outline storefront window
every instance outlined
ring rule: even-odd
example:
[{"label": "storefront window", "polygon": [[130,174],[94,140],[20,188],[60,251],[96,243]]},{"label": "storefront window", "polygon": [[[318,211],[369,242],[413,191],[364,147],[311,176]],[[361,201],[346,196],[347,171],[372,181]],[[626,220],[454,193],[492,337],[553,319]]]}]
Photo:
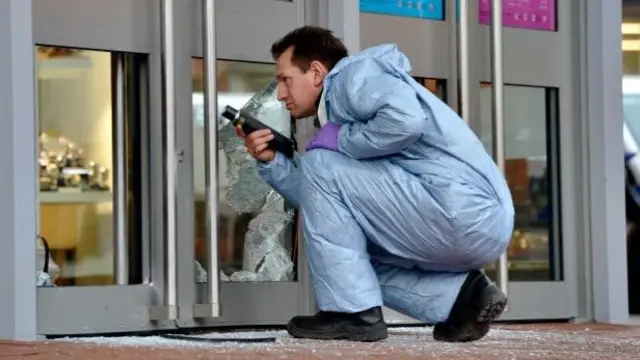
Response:
[{"label": "storefront window", "polygon": [[[505,85],[504,113],[505,171],[508,184],[511,191],[516,213],[514,232],[508,250],[509,280],[514,281],[537,281],[562,280],[560,232],[558,162],[559,156],[557,142],[557,91],[553,89],[525,86]],[[492,155],[492,114],[491,105],[492,93],[490,84],[482,84],[480,91],[480,114],[479,135],[487,151]],[[486,270],[495,279],[495,267],[492,263]]]},{"label": "storefront window", "polygon": [[[220,224],[219,231],[219,255],[221,263],[221,280],[234,282],[275,281],[294,281],[296,257],[294,234],[295,213],[260,177],[255,167],[255,162],[246,151],[244,145],[236,136],[232,125],[219,115],[218,121],[219,197]],[[195,255],[197,262],[204,265],[206,261],[204,244],[206,232],[205,172],[203,92],[203,60],[193,59],[193,118],[195,213],[196,244]],[[243,107],[255,93],[261,90],[274,78],[275,66],[271,64],[252,63],[232,61],[218,61],[218,115],[227,104],[238,109]],[[288,137],[291,133],[291,120],[285,110],[277,121],[269,124]]]},{"label": "storefront window", "polygon": [[[117,88],[124,92],[124,54],[44,46],[36,46],[37,114],[39,145],[38,159],[39,167],[40,235],[42,240],[38,252],[38,266],[44,266],[44,242],[51,251],[48,271],[55,285],[107,285],[115,283],[114,255],[115,249],[114,197],[115,181],[114,151],[115,129],[114,101]],[[132,235],[127,227],[122,235],[121,243],[128,251],[133,250],[124,242]],[[130,194],[129,199],[135,199],[133,188],[121,190]],[[122,266],[132,271],[140,261],[133,261],[134,265]],[[114,71],[114,64],[118,58],[122,66]],[[123,174],[128,165],[123,161],[121,170]],[[122,211],[127,212],[123,201]],[[121,81],[116,81],[116,71]],[[117,151],[125,151],[125,145]],[[53,284],[41,283],[40,286]],[[120,119],[124,121],[124,113]]]}]

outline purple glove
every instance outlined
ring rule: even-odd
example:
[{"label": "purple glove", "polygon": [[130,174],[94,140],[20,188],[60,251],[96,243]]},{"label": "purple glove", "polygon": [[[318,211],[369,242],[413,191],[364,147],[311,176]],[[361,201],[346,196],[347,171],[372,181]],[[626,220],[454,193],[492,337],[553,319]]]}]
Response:
[{"label": "purple glove", "polygon": [[338,135],[341,125],[335,124],[336,123],[327,122],[316,134],[307,145],[305,149],[306,151],[310,151],[312,149],[320,148],[329,150],[334,151],[338,151]]}]

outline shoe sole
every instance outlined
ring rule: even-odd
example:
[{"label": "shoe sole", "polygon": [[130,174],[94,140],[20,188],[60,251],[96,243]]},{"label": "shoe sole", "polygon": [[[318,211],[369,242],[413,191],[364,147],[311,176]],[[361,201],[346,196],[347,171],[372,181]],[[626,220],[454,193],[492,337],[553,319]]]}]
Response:
[{"label": "shoe sole", "polygon": [[494,286],[488,286],[482,294],[482,301],[485,305],[481,310],[477,318],[477,322],[491,322],[498,318],[504,311],[507,305],[508,301],[506,296],[501,290]]},{"label": "shoe sole", "polygon": [[[467,325],[457,331],[454,336],[448,336],[447,331],[437,331],[434,328],[433,336],[435,340],[447,342],[469,342],[478,340],[487,335],[490,329],[490,324],[499,317],[504,311],[508,302],[507,298],[496,286],[488,286],[481,295],[484,306],[480,309],[475,322]],[[440,326],[447,326],[443,324]]]},{"label": "shoe sole", "polygon": [[287,324],[287,331],[292,337],[304,339],[323,340],[343,340],[363,342],[373,342],[383,340],[388,337],[388,327],[384,324],[377,324],[363,332],[359,329],[355,327],[346,327],[338,331],[322,332],[312,332],[298,328],[291,324]]}]

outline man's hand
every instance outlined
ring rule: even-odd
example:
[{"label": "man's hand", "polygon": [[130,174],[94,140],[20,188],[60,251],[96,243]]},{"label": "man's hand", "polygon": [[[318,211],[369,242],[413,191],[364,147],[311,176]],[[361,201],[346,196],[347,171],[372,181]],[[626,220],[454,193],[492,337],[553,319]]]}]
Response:
[{"label": "man's hand", "polygon": [[338,151],[338,138],[341,125],[335,124],[336,123],[327,122],[316,134],[309,142],[306,147],[306,151],[319,148],[325,149],[333,151]]},{"label": "man's hand", "polygon": [[268,146],[268,142],[274,139],[274,136],[269,129],[263,129],[255,131],[248,135],[245,135],[240,126],[236,126],[236,134],[243,139],[248,152],[252,156],[256,159],[262,162],[271,162],[275,157],[275,151],[267,148]]}]

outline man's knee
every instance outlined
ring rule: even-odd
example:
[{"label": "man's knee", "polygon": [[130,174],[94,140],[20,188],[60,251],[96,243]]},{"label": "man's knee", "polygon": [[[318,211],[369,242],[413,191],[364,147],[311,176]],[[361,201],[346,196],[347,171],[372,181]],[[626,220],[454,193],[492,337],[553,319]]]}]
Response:
[{"label": "man's knee", "polygon": [[[514,217],[513,212],[500,205],[497,205],[492,209],[486,211],[491,214],[481,223],[474,226],[480,230],[476,235],[463,240],[467,245],[466,255],[469,257],[466,262],[478,266],[497,261],[500,255],[506,251],[511,240],[512,233],[514,228]],[[460,249],[464,249],[464,246],[459,246]]]}]

